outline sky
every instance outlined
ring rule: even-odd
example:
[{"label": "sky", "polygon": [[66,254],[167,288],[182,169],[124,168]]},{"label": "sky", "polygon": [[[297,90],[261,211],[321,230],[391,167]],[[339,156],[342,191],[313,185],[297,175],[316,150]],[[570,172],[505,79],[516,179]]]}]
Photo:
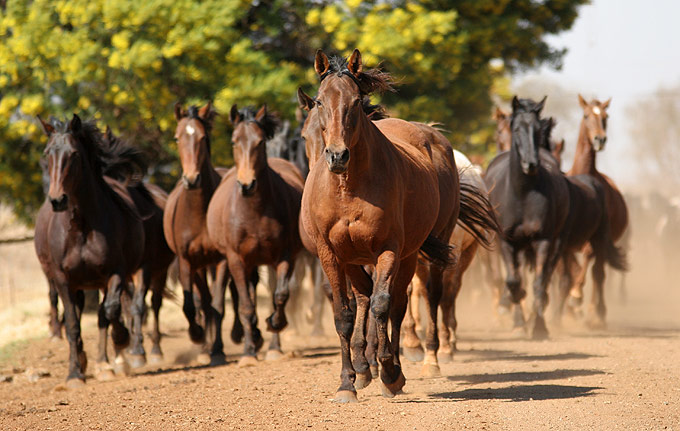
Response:
[{"label": "sky", "polygon": [[[597,156],[598,169],[607,174],[624,187],[636,181],[636,162],[631,150],[636,143],[629,138],[626,123],[626,107],[640,100],[650,98],[653,92],[661,86],[680,86],[680,0],[595,0],[590,4],[580,8],[578,18],[570,31],[548,38],[548,43],[557,48],[567,47],[568,51],[563,60],[563,70],[556,71],[545,67],[515,77],[513,83],[518,84],[524,79],[538,76],[550,79],[573,92],[573,103],[578,107],[576,95],[579,91],[586,99],[596,98],[603,101],[612,96],[612,102],[609,111],[607,148]],[[571,124],[565,124],[558,119],[558,130],[565,137],[567,147],[575,147],[580,118]],[[568,168],[572,165],[569,159],[563,166]]]}]

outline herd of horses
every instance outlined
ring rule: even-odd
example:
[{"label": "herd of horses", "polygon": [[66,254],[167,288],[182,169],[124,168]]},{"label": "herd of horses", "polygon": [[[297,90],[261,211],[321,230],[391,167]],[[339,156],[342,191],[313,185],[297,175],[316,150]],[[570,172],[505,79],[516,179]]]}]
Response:
[{"label": "herd of horses", "polygon": [[[239,366],[253,365],[264,342],[256,314],[256,289],[259,266],[269,266],[274,311],[265,321],[272,336],[266,357],[273,360],[283,354],[279,334],[287,325],[286,306],[300,261],[317,274],[315,292],[330,299],[341,350],[341,383],[334,399],[340,402],[357,401],[357,391],[379,378],[384,397],[394,397],[406,383],[399,356],[423,361],[423,376],[439,375],[439,361],[450,361],[455,347],[455,302],[466,270],[482,245],[488,260],[502,258],[506,272],[504,285],[497,286],[500,306],[512,311],[514,327],[525,328],[535,340],[548,337],[545,316],[549,283],[556,268],[559,273],[559,309],[576,306],[583,297],[583,286],[591,259],[594,285],[590,324],[603,327],[606,313],[603,295],[604,265],[625,270],[625,253],[615,245],[627,226],[626,206],[614,183],[596,169],[596,155],[605,145],[608,102],[579,100],[584,112],[574,165],[566,174],[559,169],[562,144],[551,141],[552,118],[540,118],[545,101],[513,98],[512,113],[497,112],[499,153],[483,172],[453,147],[436,126],[387,117],[381,107],[369,103],[373,93],[393,90],[390,74],[365,67],[358,49],[348,59],[330,58],[318,50],[313,64],[320,83],[315,98],[298,89],[299,106],[306,116],[296,139],[274,145],[281,122],[264,106],[258,109],[231,107],[234,167],[227,169],[211,165],[211,130],[216,114],[210,102],[201,108],[175,105],[176,141],[183,175],[169,195],[143,180],[146,167],[141,151],[75,115],[69,122],[39,120],[49,139],[44,154],[50,189],[36,219],[35,248],[50,288],[52,334],[60,336],[62,323],[57,314],[57,297],[63,302],[65,330],[70,349],[67,386],[83,386],[87,364],[80,328],[85,289],[101,289],[104,295],[98,311],[99,343],[95,377],[109,380],[119,366],[140,367],[147,362],[142,336],[146,293],[151,288],[155,318],[150,362],[162,359],[158,315],[166,289],[167,269],[176,258],[190,340],[202,346],[199,362],[209,364],[225,363],[222,334],[226,289],[229,285],[234,311],[231,341],[244,344]],[[533,301],[527,323],[522,311],[524,268],[534,268]],[[426,311],[425,350],[417,334],[422,302]],[[109,362],[107,351],[109,325],[116,358]],[[443,325],[437,325],[440,306]]]}]

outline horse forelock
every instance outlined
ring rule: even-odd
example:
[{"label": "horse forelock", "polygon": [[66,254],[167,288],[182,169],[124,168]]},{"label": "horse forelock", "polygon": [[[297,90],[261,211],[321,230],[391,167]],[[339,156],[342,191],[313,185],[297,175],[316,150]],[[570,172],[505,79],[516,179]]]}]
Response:
[{"label": "horse forelock", "polygon": [[273,138],[280,124],[280,122],[276,114],[267,111],[263,119],[259,120],[256,119],[256,112],[254,108],[250,106],[238,110],[242,122],[248,122],[255,123],[264,133],[266,139],[269,140]]},{"label": "horse forelock", "polygon": [[393,85],[393,80],[390,74],[378,68],[369,69],[361,72],[355,75],[349,70],[347,59],[339,56],[334,56],[329,59],[329,68],[324,74],[320,76],[320,83],[329,76],[334,74],[338,77],[346,76],[350,77],[357,86],[362,95],[367,95],[376,92],[381,93],[387,91],[394,91]]}]

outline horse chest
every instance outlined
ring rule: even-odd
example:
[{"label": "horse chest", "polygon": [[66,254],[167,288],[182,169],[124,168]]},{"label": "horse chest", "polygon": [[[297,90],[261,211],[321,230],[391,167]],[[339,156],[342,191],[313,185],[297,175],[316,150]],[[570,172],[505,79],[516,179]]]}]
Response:
[{"label": "horse chest", "polygon": [[371,259],[374,255],[373,245],[378,241],[379,233],[374,225],[368,223],[359,215],[349,217],[342,217],[334,224],[330,228],[327,233],[327,238],[336,254],[343,260],[347,261]]},{"label": "horse chest", "polygon": [[59,266],[68,279],[94,281],[103,277],[110,271],[106,264],[111,260],[107,260],[108,252],[108,245],[103,235],[96,232],[90,232],[87,236],[81,235],[64,244],[65,246],[59,254],[63,256]]}]

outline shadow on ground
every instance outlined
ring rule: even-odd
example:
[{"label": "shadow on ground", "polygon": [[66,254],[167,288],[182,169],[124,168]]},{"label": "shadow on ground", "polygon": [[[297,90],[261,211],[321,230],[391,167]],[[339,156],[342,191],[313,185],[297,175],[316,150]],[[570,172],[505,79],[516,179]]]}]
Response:
[{"label": "shadow on ground", "polygon": [[467,389],[460,391],[436,393],[430,395],[430,398],[438,399],[459,400],[503,400],[516,402],[519,401],[542,400],[564,399],[585,397],[595,395],[594,391],[603,388],[597,387],[571,386],[558,385],[525,385],[521,386],[513,386],[501,388]]},{"label": "shadow on ground", "polygon": [[492,374],[476,374],[453,376],[448,376],[448,380],[470,384],[515,382],[529,382],[551,380],[564,379],[568,378],[607,374],[601,370],[577,369],[557,369],[559,370],[545,371],[523,372],[515,372]]}]

